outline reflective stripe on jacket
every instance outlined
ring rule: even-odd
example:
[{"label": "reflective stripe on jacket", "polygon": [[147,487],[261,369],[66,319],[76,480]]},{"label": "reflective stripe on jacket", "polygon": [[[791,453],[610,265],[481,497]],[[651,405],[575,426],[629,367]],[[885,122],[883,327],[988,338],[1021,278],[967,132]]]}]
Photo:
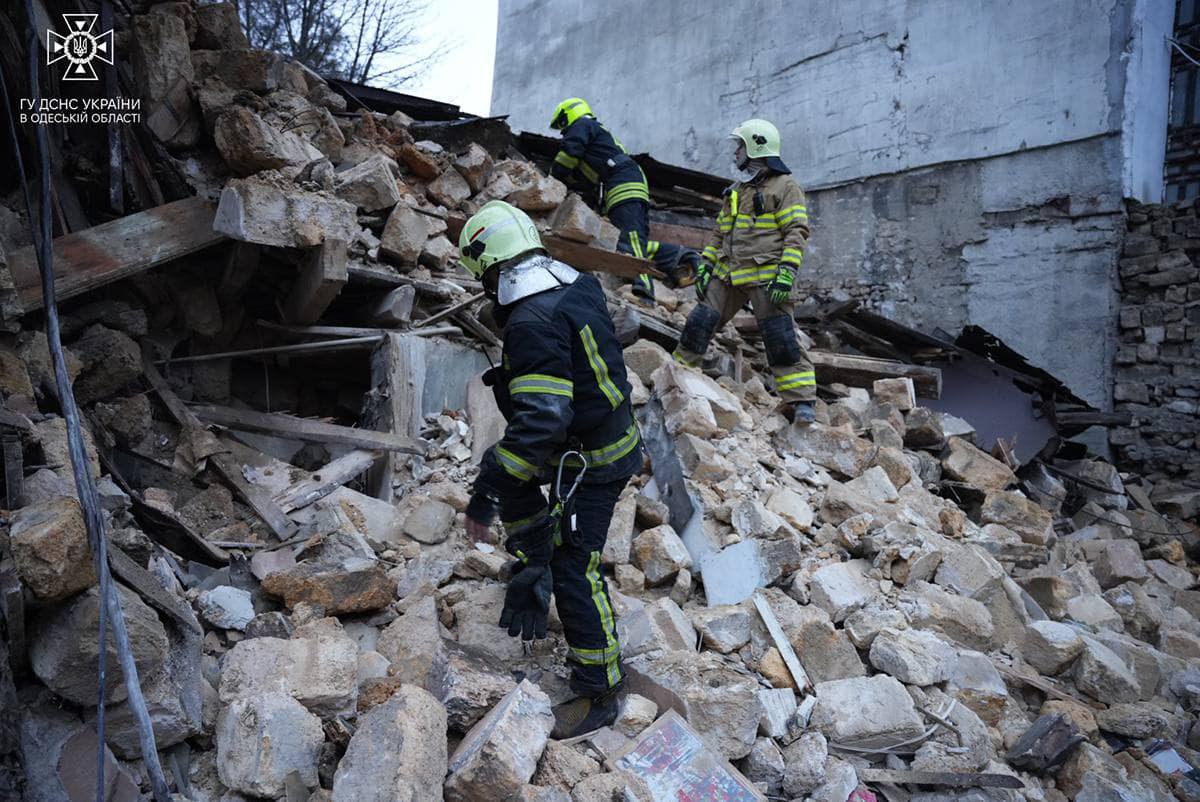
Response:
[{"label": "reflective stripe on jacket", "polygon": [[565,181],[576,171],[591,183],[603,185],[604,193],[603,213],[621,203],[633,200],[649,201],[648,185],[643,171],[629,156],[623,144],[593,117],[584,116],[564,130],[560,148],[551,167],[551,175]]},{"label": "reflective stripe on jacket", "polygon": [[[715,267],[714,276],[737,286],[767,284],[775,279],[780,265],[785,265],[797,274],[802,263],[809,235],[808,212],[804,193],[791,175],[767,171],[752,181],[736,183],[727,191],[712,238],[701,256]],[[761,203],[756,210],[755,195],[760,197]]]},{"label": "reflective stripe on jacket", "polygon": [[[490,376],[497,402],[508,421],[503,438],[486,452],[481,464],[479,484],[502,496],[527,483],[545,481],[566,451],[581,451],[589,463],[585,483],[604,483],[632,475],[641,467],[641,441],[629,398],[631,392],[622,355],[601,286],[595,278],[583,274],[574,283],[533,295],[497,310],[497,318],[504,326],[503,364]],[[568,473],[579,465],[573,457],[567,464]]]}]

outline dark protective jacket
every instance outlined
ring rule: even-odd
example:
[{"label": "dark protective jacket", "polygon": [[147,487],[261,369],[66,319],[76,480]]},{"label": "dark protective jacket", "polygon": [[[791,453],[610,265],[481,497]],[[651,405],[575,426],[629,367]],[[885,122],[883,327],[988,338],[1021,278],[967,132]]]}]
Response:
[{"label": "dark protective jacket", "polygon": [[592,116],[583,116],[563,131],[561,147],[550,170],[553,176],[565,181],[577,170],[589,183],[602,185],[604,194],[603,213],[621,203],[632,200],[649,201],[648,186],[642,169],[630,157],[622,143]]},{"label": "dark protective jacket", "polygon": [[[564,452],[580,450],[589,462],[584,484],[611,482],[635,474],[642,465],[640,434],[632,412],[629,385],[621,351],[599,281],[583,274],[575,282],[532,295],[496,310],[496,319],[504,328],[503,364],[488,373],[497,402],[508,423],[502,439],[485,452],[475,488],[501,499],[551,479]],[[564,476],[573,476],[580,463],[574,458],[568,459]]]}]

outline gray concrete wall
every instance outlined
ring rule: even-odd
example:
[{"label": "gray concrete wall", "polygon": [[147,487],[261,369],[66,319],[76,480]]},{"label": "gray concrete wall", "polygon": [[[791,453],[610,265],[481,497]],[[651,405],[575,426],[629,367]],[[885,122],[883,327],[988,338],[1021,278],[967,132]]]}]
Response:
[{"label": "gray concrete wall", "polygon": [[1137,0],[1130,10],[1130,33],[1125,50],[1127,62],[1126,88],[1122,121],[1125,196],[1146,203],[1160,203],[1164,197],[1163,165],[1165,156],[1169,108],[1169,92],[1158,91],[1165,80],[1169,85],[1171,50],[1166,38],[1173,35],[1175,3],[1158,0]]},{"label": "gray concrete wall", "polygon": [[1094,403],[1108,407],[1115,323],[1115,269],[1123,194],[1155,198],[1160,191],[1168,76],[1161,31],[1173,20],[1173,0],[881,0],[797,5],[776,0],[754,3],[610,0],[501,0],[492,113],[508,113],[515,128],[544,131],[554,105],[565,96],[583,95],[632,151],[718,174],[731,174],[731,147],[722,136],[747,116],[765,116],[781,127],[785,159],[810,194],[815,234],[802,278],[823,291],[843,289],[906,323],[953,332],[968,321],[987,327]]},{"label": "gray concrete wall", "polygon": [[803,4],[773,0],[749,4],[699,0],[605,0],[501,0],[493,102],[494,113],[507,113],[517,129],[544,131],[555,104],[565,96],[583,95],[632,150],[718,174],[729,174],[730,149],[720,138],[745,117],[765,115],[784,131],[785,153],[812,188],[944,162],[992,156],[1120,131],[1128,82],[1131,98],[1155,98],[1165,113],[1167,79],[1166,62],[1130,57],[1141,52],[1141,32],[1152,38],[1154,52],[1164,57],[1162,34],[1173,17],[1173,0],[885,0]]},{"label": "gray concrete wall", "polygon": [[893,318],[928,332],[939,327],[954,334],[968,322],[988,328],[1032,361],[1058,375],[1081,396],[1100,406],[1109,404],[1116,309],[1116,262],[1124,224],[1120,185],[1111,178],[1120,161],[1121,144],[1118,136],[1104,137],[1005,156],[918,169],[809,193],[813,235],[799,283],[802,291],[826,294],[841,290]]}]

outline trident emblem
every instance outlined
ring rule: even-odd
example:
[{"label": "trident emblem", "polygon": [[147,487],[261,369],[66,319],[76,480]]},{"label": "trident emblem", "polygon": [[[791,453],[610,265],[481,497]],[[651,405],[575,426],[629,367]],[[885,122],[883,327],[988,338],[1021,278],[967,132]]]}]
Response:
[{"label": "trident emblem", "polygon": [[52,30],[47,30],[47,65],[64,60],[68,61],[62,80],[94,81],[98,79],[92,60],[97,59],[108,64],[113,64],[113,33],[111,29],[98,35],[93,32],[98,18],[97,14],[70,13],[61,15],[70,32],[64,36]]}]

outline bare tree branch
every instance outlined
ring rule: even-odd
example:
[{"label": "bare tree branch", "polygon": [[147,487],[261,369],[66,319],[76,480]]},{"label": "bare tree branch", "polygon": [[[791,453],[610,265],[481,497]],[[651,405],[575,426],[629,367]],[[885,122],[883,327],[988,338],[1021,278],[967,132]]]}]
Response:
[{"label": "bare tree branch", "polygon": [[444,43],[427,42],[420,32],[422,19],[430,0],[238,0],[240,18],[251,46],[284,52],[321,74],[361,83],[375,82],[383,86],[396,87],[436,63],[448,49]]}]

